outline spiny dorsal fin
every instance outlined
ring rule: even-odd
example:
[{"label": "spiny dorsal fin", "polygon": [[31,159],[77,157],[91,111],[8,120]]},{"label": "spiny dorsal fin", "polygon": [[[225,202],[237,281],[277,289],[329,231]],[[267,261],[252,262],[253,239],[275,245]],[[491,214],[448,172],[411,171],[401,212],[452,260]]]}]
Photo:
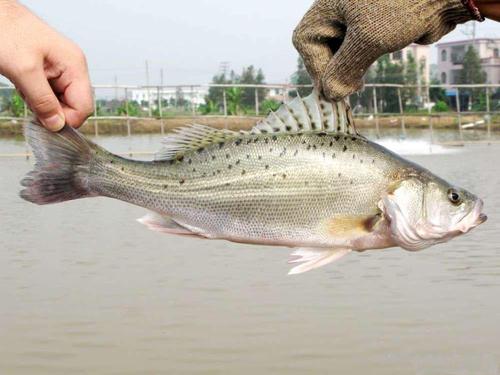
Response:
[{"label": "spiny dorsal fin", "polygon": [[311,131],[332,133],[339,132],[350,134],[357,134],[352,118],[351,110],[348,104],[344,101],[331,103],[324,100],[314,90],[313,93],[305,98],[298,97],[286,104],[282,104],[276,112],[271,112],[267,118],[259,123],[252,129],[252,133],[267,133],[272,132],[276,133],[305,131],[306,132]]}]

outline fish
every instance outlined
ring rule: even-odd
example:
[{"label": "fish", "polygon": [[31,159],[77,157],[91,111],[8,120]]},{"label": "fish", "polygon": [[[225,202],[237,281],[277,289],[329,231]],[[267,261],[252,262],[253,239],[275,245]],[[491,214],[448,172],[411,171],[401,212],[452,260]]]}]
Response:
[{"label": "fish", "polygon": [[33,203],[43,205],[90,197],[108,197],[146,208],[150,212],[139,221],[150,229],[162,233],[250,244],[293,248],[290,275],[300,274],[329,264],[354,251],[359,252],[397,247],[410,251],[417,251],[448,241],[473,229],[486,221],[482,200],[466,190],[449,183],[422,167],[397,155],[360,134],[355,127],[351,111],[347,102],[327,102],[314,92],[305,98],[298,96],[258,123],[250,131],[233,131],[194,124],[178,128],[166,138],[162,149],[152,161],[140,161],[123,158],[106,151],[67,125],[57,133],[49,132],[34,120],[25,126],[25,136],[35,156],[34,169],[22,181],[21,198]]}]

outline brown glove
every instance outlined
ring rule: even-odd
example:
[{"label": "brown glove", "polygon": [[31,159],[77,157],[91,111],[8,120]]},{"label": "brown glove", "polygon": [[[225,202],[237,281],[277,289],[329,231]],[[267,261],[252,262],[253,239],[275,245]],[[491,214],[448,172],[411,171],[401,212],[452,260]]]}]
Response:
[{"label": "brown glove", "polygon": [[456,25],[473,19],[483,20],[472,0],[317,0],[306,14],[294,32],[293,43],[303,58],[306,66],[318,89],[330,100],[339,100],[353,93],[361,88],[363,78],[368,68],[382,55],[399,50],[412,43],[427,44],[433,43],[454,29]]}]

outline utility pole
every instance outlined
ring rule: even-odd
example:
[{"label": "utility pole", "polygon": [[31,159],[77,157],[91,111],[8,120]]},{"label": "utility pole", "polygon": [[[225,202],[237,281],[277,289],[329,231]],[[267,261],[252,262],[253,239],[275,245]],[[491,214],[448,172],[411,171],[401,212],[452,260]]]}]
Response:
[{"label": "utility pole", "polygon": [[222,74],[226,77],[229,71],[230,63],[228,61],[224,61],[220,63],[220,65],[219,70],[221,74]]},{"label": "utility pole", "polygon": [[150,84],[149,65],[149,61],[147,60],[145,61],[146,77],[146,85],[148,104],[148,114],[150,118],[152,115],[151,99],[150,94]]}]

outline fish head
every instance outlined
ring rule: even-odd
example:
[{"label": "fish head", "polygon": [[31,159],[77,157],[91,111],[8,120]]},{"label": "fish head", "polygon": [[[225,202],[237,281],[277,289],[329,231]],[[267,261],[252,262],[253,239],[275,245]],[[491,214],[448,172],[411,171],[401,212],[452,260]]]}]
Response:
[{"label": "fish head", "polygon": [[397,183],[395,188],[388,192],[382,200],[382,210],[390,223],[391,235],[398,246],[411,251],[421,250],[438,243],[446,242],[453,238],[468,232],[486,221],[487,217],[483,212],[483,201],[473,194],[464,189],[456,187],[435,176],[425,174],[412,176]]}]

